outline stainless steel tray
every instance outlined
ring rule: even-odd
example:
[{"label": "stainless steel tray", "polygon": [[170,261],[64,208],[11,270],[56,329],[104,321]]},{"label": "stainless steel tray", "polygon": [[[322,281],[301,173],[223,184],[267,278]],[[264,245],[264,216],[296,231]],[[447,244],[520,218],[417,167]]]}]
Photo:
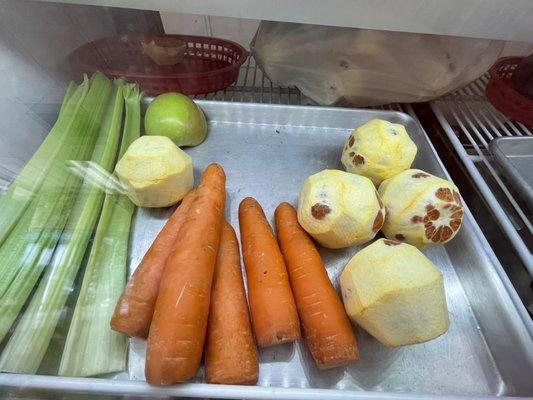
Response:
[{"label": "stainless steel tray", "polygon": [[[505,274],[468,209],[466,209],[464,224],[456,238],[445,246],[423,251],[443,271],[451,322],[449,332],[429,343],[397,349],[386,348],[358,328],[357,333],[361,354],[359,362],[348,367],[324,372],[316,369],[303,342],[268,349],[261,352],[260,378],[257,387],[227,386],[202,384],[202,370],[194,383],[163,387],[149,386],[143,380],[145,342],[140,340],[131,340],[128,372],[106,379],[88,379],[0,374],[0,385],[76,392],[149,396],[209,397],[214,398],[338,399],[349,397],[365,399],[424,398],[435,395],[474,397],[484,397],[496,395],[533,396],[533,324]],[[248,104],[199,101],[209,121],[209,136],[202,145],[187,150],[195,162],[195,175],[197,180],[207,163],[217,162],[224,166],[228,180],[226,217],[238,228],[237,207],[241,199],[249,195],[257,197],[271,221],[275,207],[282,201],[296,202],[301,184],[308,175],[325,168],[341,168],[340,156],[344,142],[353,128],[373,118],[382,118],[405,125],[419,149],[414,166],[443,177],[449,178],[429,140],[416,120],[405,114],[395,112],[313,107]],[[171,211],[139,209],[136,216],[131,246],[131,266],[135,268]],[[345,264],[359,248],[333,251],[321,249],[329,274],[334,283]]]},{"label": "stainless steel tray", "polygon": [[493,140],[489,143],[489,147],[493,155],[512,182],[514,186],[521,194],[526,201],[529,209],[533,211],[533,137],[501,137]]}]

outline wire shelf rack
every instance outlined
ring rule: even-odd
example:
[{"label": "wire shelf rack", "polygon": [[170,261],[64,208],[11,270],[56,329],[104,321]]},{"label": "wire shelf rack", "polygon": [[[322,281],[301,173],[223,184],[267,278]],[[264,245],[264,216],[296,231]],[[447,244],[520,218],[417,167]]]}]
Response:
[{"label": "wire shelf rack", "polygon": [[528,210],[526,203],[513,188],[493,158],[488,146],[489,142],[497,137],[514,136],[533,136],[533,129],[520,123],[511,121],[492,106],[485,98],[485,88],[489,80],[489,75],[485,74],[467,86],[430,103],[432,109],[451,142],[490,208],[499,224],[510,240],[528,271],[533,277],[533,216]]},{"label": "wire shelf rack", "polygon": [[195,99],[240,102],[246,102],[276,104],[293,105],[312,105],[316,103],[306,97],[295,86],[280,86],[273,83],[268,77],[264,75],[251,55],[243,64],[240,69],[238,78],[235,83],[223,90],[217,92],[201,95],[194,96]]}]

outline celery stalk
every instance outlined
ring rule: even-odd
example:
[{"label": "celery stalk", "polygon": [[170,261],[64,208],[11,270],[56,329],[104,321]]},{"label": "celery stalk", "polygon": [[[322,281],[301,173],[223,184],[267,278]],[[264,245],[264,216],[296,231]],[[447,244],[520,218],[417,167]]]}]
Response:
[{"label": "celery stalk", "polygon": [[[67,156],[67,158],[59,158],[56,165],[52,168],[42,186],[36,199],[37,206],[32,223],[32,228],[39,229],[57,229],[62,230],[64,226],[63,219],[57,212],[58,206],[69,205],[75,199],[82,180],[76,175],[71,173],[67,167],[67,161],[73,158]],[[111,83],[102,73],[95,73],[90,79],[90,86],[88,95],[77,116],[81,122],[86,124],[87,131],[77,130],[74,140],[61,143],[69,155],[73,149],[83,149],[82,154],[75,160],[85,160],[91,156],[92,150],[99,151],[94,147],[98,137],[98,133],[103,124],[102,120],[106,107],[111,89]]]},{"label": "celery stalk", "polygon": [[[0,228],[0,300],[19,270],[16,266],[22,266],[19,262],[25,249],[30,222],[36,205],[30,202],[34,193],[26,188],[33,183],[38,185],[42,182],[39,178],[30,183],[29,175],[37,173],[40,167],[43,172],[53,164],[53,158],[43,159],[53,143],[57,145],[55,149],[59,149],[59,140],[67,135],[69,123],[65,123],[65,118],[72,119],[76,110],[78,110],[87,92],[89,81],[85,80],[80,86],[72,82],[68,86],[59,114],[58,120],[41,146],[26,165],[16,180],[11,184],[10,188],[4,197],[0,198],[0,213],[7,211],[12,211],[11,217],[17,217],[9,219]],[[20,209],[20,213],[24,212],[23,217],[17,223],[18,213],[12,206],[20,207],[22,205],[28,208],[28,202],[32,211]],[[14,203],[13,198],[14,194],[20,195],[24,190],[27,196],[19,196]],[[6,232],[4,245],[1,239],[2,232]],[[48,166],[44,166],[45,162],[48,162]]]},{"label": "celery stalk", "polygon": [[[32,290],[43,270],[49,263],[64,227],[72,210],[82,179],[70,173],[66,166],[68,160],[72,159],[85,160],[93,153],[103,115],[111,87],[110,81],[102,74],[96,74],[89,79],[85,78],[83,84],[70,96],[72,101],[77,95],[77,91],[81,87],[80,98],[81,103],[76,107],[74,116],[66,128],[70,131],[59,144],[59,150],[48,169],[46,177],[40,185],[37,194],[31,203],[35,211],[29,221],[24,218],[19,223],[24,224],[17,231],[24,242],[24,246],[8,247],[5,242],[0,249],[0,254],[6,257],[0,258],[0,275],[6,276],[5,284],[9,286],[0,299],[0,340],[3,339]],[[59,114],[67,112],[66,108]]]},{"label": "celery stalk", "polygon": [[[35,203],[30,203],[29,207],[9,235],[0,250],[0,259],[2,262],[0,265],[0,299],[3,299],[3,297],[20,269],[11,267],[17,264],[25,251],[30,251],[33,249],[27,247],[27,242],[28,228],[32,218],[35,208]],[[3,326],[3,322],[2,314],[0,314],[0,321]]]},{"label": "celery stalk", "polygon": [[[135,207],[125,194],[109,191],[106,196],[85,272],[81,289],[67,337],[59,369],[59,375],[74,376],[92,376],[124,370],[126,365],[127,337],[110,329],[109,323],[116,303],[126,283],[128,244],[132,217]],[[126,104],[126,115],[120,151],[120,158],[129,146],[140,134],[140,101],[142,96],[136,85],[125,85],[124,96]]]},{"label": "celery stalk", "polygon": [[78,87],[78,86],[75,82],[71,81],[67,87],[58,115],[58,120],[60,120],[65,117],[65,113],[68,113],[68,109],[67,105],[74,94]]},{"label": "celery stalk", "polygon": [[122,157],[132,142],[139,138],[140,134],[140,130],[141,110],[140,103],[143,96],[143,93],[139,91],[139,87],[135,84],[127,84],[124,93],[124,98],[126,106],[126,112],[123,136],[119,152],[119,159]]},{"label": "celery stalk", "polygon": [[28,250],[21,261],[21,267],[17,272],[13,280],[0,301],[0,337],[4,338],[33,289],[42,272],[49,264],[58,241],[60,237],[60,232],[49,232],[46,234],[40,235],[34,244],[27,245]]},{"label": "celery stalk", "polygon": [[[89,182],[84,182],[68,221],[67,226],[61,235],[58,246],[40,284],[27,309],[0,357],[0,370],[14,372],[36,373],[49,344],[83,258],[98,217],[104,196],[102,188],[93,186]],[[92,161],[109,170],[113,167],[120,133],[120,121],[122,110],[117,110],[117,102],[122,106],[122,82],[117,80],[93,154]]]},{"label": "celery stalk", "polygon": [[32,199],[62,149],[61,143],[69,140],[69,137],[76,135],[76,130],[72,128],[89,88],[89,83],[86,79],[81,85],[77,86],[72,82],[68,87],[56,122],[43,142],[15,180],[11,184],[8,189],[0,199],[0,236],[0,245],[3,243]]}]

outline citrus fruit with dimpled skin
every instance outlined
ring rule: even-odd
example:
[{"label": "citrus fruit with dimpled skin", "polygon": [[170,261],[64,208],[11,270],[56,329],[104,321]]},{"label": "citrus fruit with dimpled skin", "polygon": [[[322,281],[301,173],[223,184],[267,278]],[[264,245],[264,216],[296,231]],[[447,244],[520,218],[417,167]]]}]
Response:
[{"label": "citrus fruit with dimpled skin", "polygon": [[149,105],[145,115],[144,125],[146,134],[150,135],[165,136],[169,138],[178,146],[197,146],[205,140],[207,133],[207,125],[205,117],[202,111],[195,102],[185,95],[179,93],[169,92],[157,96]]}]

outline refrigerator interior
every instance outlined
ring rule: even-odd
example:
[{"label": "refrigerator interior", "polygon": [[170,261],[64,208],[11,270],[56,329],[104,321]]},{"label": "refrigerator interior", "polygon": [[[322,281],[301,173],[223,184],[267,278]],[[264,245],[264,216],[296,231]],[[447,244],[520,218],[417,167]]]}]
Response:
[{"label": "refrigerator interior", "polygon": [[[150,386],[144,382],[144,340],[130,339],[127,371],[91,378],[57,377],[57,369],[83,277],[81,268],[37,375],[0,373],[0,398],[131,398],[154,397],[249,398],[370,398],[480,397],[504,396],[533,397],[533,384],[530,378],[533,365],[533,254],[533,220],[531,212],[492,156],[488,143],[498,136],[533,136],[533,127],[509,120],[489,103],[483,93],[490,77],[486,73],[464,87],[425,103],[392,103],[363,109],[418,129],[420,148],[424,148],[425,166],[457,183],[466,206],[465,223],[457,240],[446,245],[444,251],[428,251],[444,270],[452,327],[448,335],[422,345],[392,351],[359,330],[357,337],[363,350],[360,363],[352,369],[321,372],[309,365],[309,354],[302,341],[292,347],[262,350],[260,354],[261,370],[258,387],[220,386],[204,384],[203,371],[190,383],[165,387]],[[208,15],[201,2],[197,9],[183,6],[184,14],[167,2],[161,11],[87,5],[67,2],[0,0],[0,117],[3,122],[0,135],[0,193],[4,193],[46,137],[57,118],[65,90],[71,80],[79,82],[83,73],[69,63],[68,57],[77,47],[102,37],[138,33],[162,33],[218,37],[238,43],[248,51],[263,14],[258,9],[257,18],[239,18],[220,12]],[[213,137],[189,153],[203,166],[208,165],[210,156],[220,148],[228,153],[250,138],[259,141],[286,132],[288,145],[295,146],[294,139],[310,135],[318,144],[323,136],[341,148],[343,140],[358,117],[359,110],[342,107],[322,107],[295,87],[275,84],[263,73],[249,53],[232,85],[216,92],[192,96],[205,111]],[[136,265],[170,213],[168,209],[150,212],[139,209],[135,215],[130,263]],[[327,262],[337,265],[328,271],[333,280],[352,254],[343,253],[339,261],[333,251],[320,251]],[[501,56],[530,54],[533,50],[533,42],[508,42]],[[268,198],[268,212],[272,214],[276,200],[247,177],[243,182]],[[229,216],[238,227],[235,213],[239,188],[235,186]],[[524,28],[515,36],[498,25],[494,30],[511,38],[524,40]],[[333,149],[323,165],[336,165]],[[286,151],[283,145],[272,145],[272,155]],[[17,322],[0,345],[4,349]],[[229,158],[225,162],[236,169],[240,166]],[[143,99],[143,111],[152,98]],[[297,174],[289,182],[305,178]],[[280,155],[277,163],[286,163]]]}]

